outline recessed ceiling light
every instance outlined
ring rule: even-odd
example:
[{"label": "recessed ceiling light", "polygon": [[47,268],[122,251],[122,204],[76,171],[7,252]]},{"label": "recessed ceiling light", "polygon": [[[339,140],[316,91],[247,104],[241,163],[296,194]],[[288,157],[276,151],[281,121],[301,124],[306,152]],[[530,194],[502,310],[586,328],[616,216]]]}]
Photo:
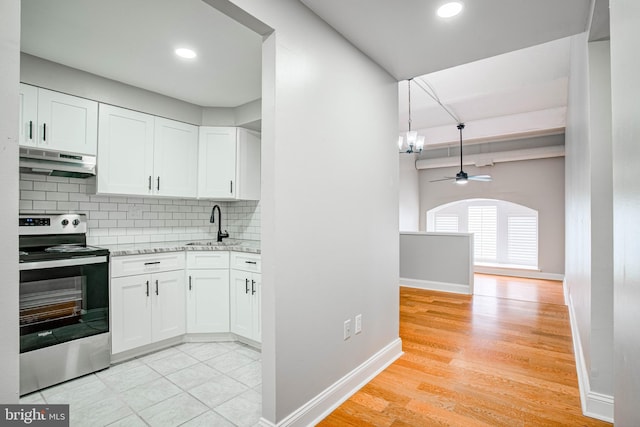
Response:
[{"label": "recessed ceiling light", "polygon": [[449,18],[457,15],[461,12],[463,8],[463,4],[460,2],[452,2],[442,5],[437,11],[437,15],[443,18]]},{"label": "recessed ceiling light", "polygon": [[195,52],[195,51],[192,50],[187,48],[179,48],[175,50],[175,54],[183,58],[189,59],[193,59],[197,56]]}]

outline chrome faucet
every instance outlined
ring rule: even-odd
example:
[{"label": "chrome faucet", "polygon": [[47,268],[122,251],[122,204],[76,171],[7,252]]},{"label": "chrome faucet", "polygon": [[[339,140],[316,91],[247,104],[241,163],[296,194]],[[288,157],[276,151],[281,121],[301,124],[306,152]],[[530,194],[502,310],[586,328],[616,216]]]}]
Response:
[{"label": "chrome faucet", "polygon": [[216,204],[212,209],[211,215],[210,218],[210,223],[215,223],[215,211],[217,207],[218,213],[218,225],[217,238],[217,242],[222,242],[223,237],[228,239],[229,235],[226,229],[224,233],[221,230],[221,211],[220,206]]}]

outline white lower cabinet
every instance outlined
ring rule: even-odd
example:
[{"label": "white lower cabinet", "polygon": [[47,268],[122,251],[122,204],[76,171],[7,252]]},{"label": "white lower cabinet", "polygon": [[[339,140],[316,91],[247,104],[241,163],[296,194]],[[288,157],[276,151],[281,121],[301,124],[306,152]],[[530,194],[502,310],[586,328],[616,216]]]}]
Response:
[{"label": "white lower cabinet", "polygon": [[110,314],[112,331],[112,354],[116,353],[151,343],[151,297],[146,295],[146,290],[152,278],[147,275],[111,278],[111,310]]},{"label": "white lower cabinet", "polygon": [[230,298],[231,322],[230,326],[231,332],[254,341],[261,342],[261,284],[260,263],[260,255],[240,253],[231,252],[231,259],[230,282]]},{"label": "white lower cabinet", "polygon": [[205,251],[201,252],[187,252],[187,289],[186,293],[187,315],[187,333],[220,333],[229,332],[229,251]]},{"label": "white lower cabinet", "polygon": [[112,354],[116,354],[188,333],[232,333],[258,343],[261,342],[261,263],[259,254],[222,251],[188,251],[112,257],[111,265],[111,310]]},{"label": "white lower cabinet", "polygon": [[[159,258],[149,255],[120,257],[112,259],[111,300],[112,355],[148,344],[184,334],[186,330],[185,309],[184,253],[178,252],[170,255],[164,254]],[[179,267],[168,271],[162,271],[165,267],[169,269]],[[129,273],[143,273],[141,274],[124,274],[125,271]]]},{"label": "white lower cabinet", "polygon": [[152,298],[152,320],[151,325],[152,337],[153,342],[185,334],[186,329],[185,320],[185,288],[183,271],[171,271],[151,275],[154,294]]}]

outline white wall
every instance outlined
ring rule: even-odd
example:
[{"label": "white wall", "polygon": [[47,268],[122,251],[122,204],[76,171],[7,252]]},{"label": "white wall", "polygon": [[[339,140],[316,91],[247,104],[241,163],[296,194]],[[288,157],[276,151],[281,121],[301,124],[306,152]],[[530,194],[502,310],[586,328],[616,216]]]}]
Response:
[{"label": "white wall", "polygon": [[173,119],[197,125],[201,125],[202,115],[202,108],[192,104],[102,77],[27,54],[21,53],[20,78],[22,82],[118,106]]},{"label": "white wall", "polygon": [[235,123],[235,114],[233,109],[221,107],[210,107],[202,109],[202,126],[230,126],[230,124]]},{"label": "white wall", "polygon": [[591,157],[591,270],[591,309],[592,325],[591,386],[592,390],[613,396],[613,231],[613,185],[611,103],[610,47],[609,40],[588,43],[589,65],[589,133]]},{"label": "white wall", "polygon": [[212,208],[216,203],[221,206],[223,230],[228,230],[231,239],[260,240],[260,206],[258,201],[244,201],[224,202],[208,200],[112,196],[95,194],[95,178],[82,179],[48,176],[33,174],[21,174],[20,185],[20,212],[48,213],[61,212],[83,213],[87,215],[88,222],[87,243],[91,245],[104,245],[211,239],[216,238],[218,225],[209,223]]},{"label": "white wall", "polygon": [[235,117],[234,118],[236,125],[241,126],[245,124],[252,123],[261,120],[262,115],[261,106],[262,104],[260,99],[250,102],[234,108]]},{"label": "white wall", "polygon": [[463,186],[450,182],[429,182],[447,176],[455,176],[460,167],[450,168],[423,169],[419,171],[420,199],[420,230],[426,230],[426,211],[446,203],[472,198],[486,198],[510,201],[537,210],[539,215],[539,267],[542,273],[564,274],[564,158],[543,159],[498,163],[491,167],[477,168],[473,166],[465,166],[464,170],[469,174],[491,174],[493,182],[471,182]]},{"label": "white wall", "polygon": [[589,99],[587,33],[572,37],[569,93],[568,97],[567,120],[565,145],[566,155],[566,190],[566,257],[565,278],[575,310],[578,330],[582,348],[586,350],[584,354],[586,365],[590,366],[591,353],[589,353],[591,333],[591,196],[590,188],[591,160],[588,131],[588,107]]},{"label": "white wall", "polygon": [[640,57],[637,52],[640,35],[640,3],[636,0],[616,0],[610,2],[611,24],[611,58],[613,137],[613,147],[614,245],[615,262],[614,267],[615,309],[615,424],[622,426],[640,425],[640,411],[637,406],[640,399],[640,337],[637,327],[640,323],[640,236],[640,167],[640,120],[640,86],[637,79],[640,74]]},{"label": "white wall", "polygon": [[584,409],[587,413],[603,418],[611,418],[613,414],[613,385],[614,381],[613,348],[613,226],[612,203],[611,119],[609,41],[588,42],[586,33],[572,37],[571,70],[567,114],[566,147],[566,245],[566,278],[574,339],[578,344],[576,348],[576,361]]},{"label": "white wall", "polygon": [[18,320],[18,242],[17,233],[18,191],[18,91],[19,71],[20,3],[13,0],[0,0],[0,159],[0,182],[2,182],[2,202],[0,206],[0,216],[3,220],[0,226],[0,271],[2,275],[2,286],[0,286],[0,358],[0,403],[18,403],[19,375],[18,355],[19,351]]},{"label": "white wall", "polygon": [[400,285],[405,286],[426,289],[467,294],[472,294],[474,277],[473,266],[473,234],[465,233],[448,233],[400,232]]},{"label": "white wall", "polygon": [[260,99],[234,108],[218,107],[203,107],[115,81],[27,54],[21,52],[20,78],[22,82],[126,108],[197,125],[214,126],[240,126],[260,120]]},{"label": "white wall", "polygon": [[419,226],[419,176],[418,171],[415,166],[415,155],[399,154],[399,167],[400,171],[399,180],[399,231],[419,231]]},{"label": "white wall", "polygon": [[[280,422],[365,362],[379,351],[398,340],[398,183],[399,175],[397,153],[397,82],[296,0],[234,0],[235,4],[276,30],[266,39],[263,63],[263,186],[262,215],[263,303],[263,417],[272,422]],[[343,321],[362,313],[363,332],[343,341]]]}]

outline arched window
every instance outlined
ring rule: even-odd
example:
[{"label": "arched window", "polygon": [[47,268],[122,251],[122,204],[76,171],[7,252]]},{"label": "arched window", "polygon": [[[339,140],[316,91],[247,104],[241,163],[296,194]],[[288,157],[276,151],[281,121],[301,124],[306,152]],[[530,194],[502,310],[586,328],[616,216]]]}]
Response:
[{"label": "arched window", "polygon": [[490,199],[468,199],[442,205],[427,211],[427,232],[463,232],[474,233],[474,256],[476,265],[482,265],[533,268],[538,268],[538,211],[509,201]]}]

